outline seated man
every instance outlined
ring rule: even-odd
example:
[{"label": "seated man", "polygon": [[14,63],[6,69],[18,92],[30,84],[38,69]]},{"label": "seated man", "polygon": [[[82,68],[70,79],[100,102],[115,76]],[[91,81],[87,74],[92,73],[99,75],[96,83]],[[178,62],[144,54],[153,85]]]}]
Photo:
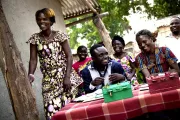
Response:
[{"label": "seated man", "polygon": [[85,93],[90,93],[96,90],[101,88],[105,85],[111,84],[119,82],[123,80],[125,80],[125,73],[122,67],[118,62],[109,60],[109,58],[107,50],[105,47],[99,44],[96,44],[90,48],[90,53],[92,58],[92,62],[81,71],[81,75],[83,79],[84,83],[84,87]]}]

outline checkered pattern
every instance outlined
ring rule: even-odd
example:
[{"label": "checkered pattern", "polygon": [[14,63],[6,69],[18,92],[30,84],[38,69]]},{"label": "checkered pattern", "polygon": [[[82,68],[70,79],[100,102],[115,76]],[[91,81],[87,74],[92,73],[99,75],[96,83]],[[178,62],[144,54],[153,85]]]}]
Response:
[{"label": "checkered pattern", "polygon": [[176,108],[180,108],[180,89],[176,89],[178,90],[173,90],[165,92],[153,94],[150,94],[149,91],[133,91],[134,97],[127,99],[117,101],[108,103],[104,103],[103,99],[95,101],[93,101],[85,103],[71,103],[66,106],[60,111],[53,116],[52,120],[114,120],[119,119],[124,120],[138,116],[148,112],[154,112],[163,110]]}]

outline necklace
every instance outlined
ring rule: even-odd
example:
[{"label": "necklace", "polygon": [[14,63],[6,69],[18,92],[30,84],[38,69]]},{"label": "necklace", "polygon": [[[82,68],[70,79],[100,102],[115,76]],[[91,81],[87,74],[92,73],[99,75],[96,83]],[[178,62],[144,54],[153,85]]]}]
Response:
[{"label": "necklace", "polygon": [[119,59],[122,59],[125,55],[126,57],[126,53],[122,52],[120,55],[114,54],[115,57]]},{"label": "necklace", "polygon": [[49,41],[50,38],[52,34],[52,30],[48,37],[45,37],[43,33],[42,35],[45,40],[45,41]]}]

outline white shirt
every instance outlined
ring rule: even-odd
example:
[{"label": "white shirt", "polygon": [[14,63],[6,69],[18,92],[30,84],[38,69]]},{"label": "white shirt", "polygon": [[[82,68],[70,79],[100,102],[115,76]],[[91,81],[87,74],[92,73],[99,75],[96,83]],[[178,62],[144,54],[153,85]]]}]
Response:
[{"label": "white shirt", "polygon": [[[111,84],[109,80],[109,75],[111,75],[111,70],[112,62],[110,62],[109,64],[108,62],[108,67],[104,77],[104,85]],[[93,67],[92,67],[90,64],[88,68],[89,70],[93,81],[94,80],[96,79],[94,78],[100,77],[100,75],[98,71]],[[89,89],[93,90],[95,87],[97,88],[95,89],[99,89],[102,88],[102,85],[96,86],[94,86],[91,84],[90,83]]]},{"label": "white shirt", "polygon": [[162,46],[167,47],[174,53],[174,54],[178,60],[179,63],[180,61],[180,36],[179,38],[175,38],[171,33],[170,35],[165,38],[165,39],[160,42],[159,47],[164,47]]}]

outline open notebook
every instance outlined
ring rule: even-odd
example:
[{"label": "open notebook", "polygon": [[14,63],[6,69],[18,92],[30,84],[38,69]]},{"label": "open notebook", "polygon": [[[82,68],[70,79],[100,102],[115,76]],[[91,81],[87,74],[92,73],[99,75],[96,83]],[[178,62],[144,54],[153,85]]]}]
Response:
[{"label": "open notebook", "polygon": [[79,97],[74,99],[73,101],[76,102],[86,102],[95,100],[100,99],[102,99],[103,98],[102,89],[99,89],[95,91],[95,92],[84,95],[83,95]]}]

